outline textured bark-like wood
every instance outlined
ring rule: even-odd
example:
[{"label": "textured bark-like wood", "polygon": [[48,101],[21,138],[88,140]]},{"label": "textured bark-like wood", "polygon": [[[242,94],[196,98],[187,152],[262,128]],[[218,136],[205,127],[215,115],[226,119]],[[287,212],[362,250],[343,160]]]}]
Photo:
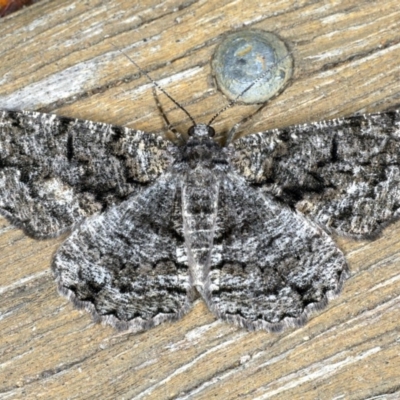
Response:
[{"label": "textured bark-like wood", "polygon": [[[349,260],[351,277],[345,284],[342,294],[303,328],[276,334],[262,332],[250,333],[216,320],[201,301],[197,303],[191,313],[178,322],[161,326],[138,335],[115,332],[112,328],[94,324],[87,312],[74,310],[71,304],[57,294],[50,267],[52,255],[63,239],[33,241],[1,218],[0,233],[0,353],[1,377],[0,398],[62,398],[209,399],[288,399],[364,399],[380,395],[388,399],[399,397],[400,241],[400,222],[386,228],[380,238],[372,242],[359,242],[341,238],[335,239]],[[201,122],[208,121],[225,100],[212,81],[209,61],[224,33],[246,26],[272,31],[284,39],[293,53],[295,72],[290,86],[243,127],[243,134],[267,129],[361,112],[383,110],[399,104],[400,82],[400,8],[397,1],[373,2],[365,1],[309,2],[220,2],[144,1],[134,5],[128,1],[44,1],[1,20],[0,69],[0,107],[55,112],[66,116],[123,125],[148,131],[159,131],[164,126],[152,96],[151,85],[113,45],[126,51]],[[214,128],[223,133],[235,122],[255,111],[258,107],[238,106],[222,115]],[[170,119],[182,132],[191,124],[178,109],[161,97]]]}]

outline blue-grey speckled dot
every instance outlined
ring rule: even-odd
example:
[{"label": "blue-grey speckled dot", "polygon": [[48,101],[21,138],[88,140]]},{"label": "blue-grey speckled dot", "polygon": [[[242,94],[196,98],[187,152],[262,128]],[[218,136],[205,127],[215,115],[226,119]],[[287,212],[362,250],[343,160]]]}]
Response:
[{"label": "blue-grey speckled dot", "polygon": [[264,78],[258,82],[249,90],[240,97],[240,101],[247,103],[259,103],[264,102],[280,92],[292,76],[293,66],[293,61],[284,42],[274,34],[260,30],[243,30],[227,36],[217,49],[213,58],[212,65],[215,78],[220,89],[228,98],[234,99],[261,75],[269,70],[270,74],[266,74]]}]

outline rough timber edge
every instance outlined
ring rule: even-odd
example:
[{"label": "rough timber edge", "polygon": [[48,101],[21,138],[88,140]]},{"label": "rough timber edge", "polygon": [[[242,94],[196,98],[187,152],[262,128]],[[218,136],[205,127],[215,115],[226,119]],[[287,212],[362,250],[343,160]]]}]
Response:
[{"label": "rough timber edge", "polygon": [[277,323],[272,323],[262,320],[250,321],[240,316],[236,316],[217,311],[219,310],[212,304],[210,295],[204,295],[203,298],[207,305],[214,315],[221,319],[239,327],[247,329],[249,331],[255,331],[262,330],[275,333],[283,332],[287,329],[300,327],[305,325],[308,320],[312,315],[326,307],[330,301],[339,296],[343,288],[344,283],[350,276],[350,274],[347,262],[346,262],[343,269],[340,274],[337,287],[335,290],[330,290],[325,293],[322,299],[318,302],[308,304],[300,316],[296,318],[286,317],[281,321]]},{"label": "rough timber edge", "polygon": [[[73,291],[62,286],[55,276],[58,291],[61,295],[73,303],[74,307],[79,310],[83,309],[91,314],[92,320],[96,323],[100,323],[103,325],[109,325],[119,331],[126,331],[132,333],[140,333],[159,325],[164,322],[173,322],[179,320],[191,310],[194,298],[193,291],[188,292],[187,300],[188,300],[184,307],[175,314],[169,314],[161,313],[150,320],[145,320],[141,318],[136,318],[130,321],[122,321],[113,315],[100,316],[96,310],[93,304],[89,302],[79,300]],[[54,274],[54,262],[51,267]]]}]

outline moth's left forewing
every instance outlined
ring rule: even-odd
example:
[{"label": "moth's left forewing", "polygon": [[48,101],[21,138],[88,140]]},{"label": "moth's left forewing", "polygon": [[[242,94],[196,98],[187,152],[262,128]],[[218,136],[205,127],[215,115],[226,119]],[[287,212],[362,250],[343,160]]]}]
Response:
[{"label": "moth's left forewing", "polygon": [[230,144],[227,152],[231,166],[250,183],[254,183],[265,182],[273,172],[273,159],[276,153],[286,153],[286,144],[281,142],[278,130],[270,130],[272,131],[261,132],[250,134],[237,140]]},{"label": "moth's left forewing", "polygon": [[231,162],[236,171],[240,174],[252,185],[258,186],[281,201],[297,209],[321,225],[329,232],[333,231],[355,237],[370,237],[377,234],[385,226],[398,217],[400,205],[400,115],[398,110],[383,113],[364,115],[299,125],[277,130],[257,133],[242,138],[233,143]]}]

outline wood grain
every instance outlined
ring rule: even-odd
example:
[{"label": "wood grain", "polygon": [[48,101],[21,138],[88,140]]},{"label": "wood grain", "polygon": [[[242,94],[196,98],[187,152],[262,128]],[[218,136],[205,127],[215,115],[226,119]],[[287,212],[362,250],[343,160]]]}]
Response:
[{"label": "wood grain", "polygon": [[[335,238],[349,260],[351,275],[341,295],[302,328],[278,334],[261,332],[249,333],[216,320],[200,300],[180,322],[163,325],[142,334],[117,333],[112,328],[94,324],[87,312],[74,310],[69,302],[58,295],[49,267],[53,253],[64,239],[33,241],[2,218],[0,224],[0,399],[252,399],[400,399],[400,222],[388,227],[380,238],[372,242],[358,242],[341,238]],[[87,0],[44,0],[0,21],[0,108],[38,110],[154,131],[163,130],[163,121],[157,112],[150,85],[116,47],[127,52],[189,110],[198,122],[207,121],[226,100],[216,88],[211,75],[210,60],[216,46],[227,32],[249,27],[273,31],[287,42],[296,63],[292,83],[280,96],[270,101],[243,129],[243,134],[271,128],[363,112],[383,110],[400,104],[400,8],[398,0],[375,2],[360,0],[246,2],[242,0],[209,1],[145,0],[140,2]],[[222,134],[235,122],[255,111],[257,107],[237,106],[221,116],[214,127]],[[171,121],[183,132],[190,123],[173,104],[161,98]]]}]

